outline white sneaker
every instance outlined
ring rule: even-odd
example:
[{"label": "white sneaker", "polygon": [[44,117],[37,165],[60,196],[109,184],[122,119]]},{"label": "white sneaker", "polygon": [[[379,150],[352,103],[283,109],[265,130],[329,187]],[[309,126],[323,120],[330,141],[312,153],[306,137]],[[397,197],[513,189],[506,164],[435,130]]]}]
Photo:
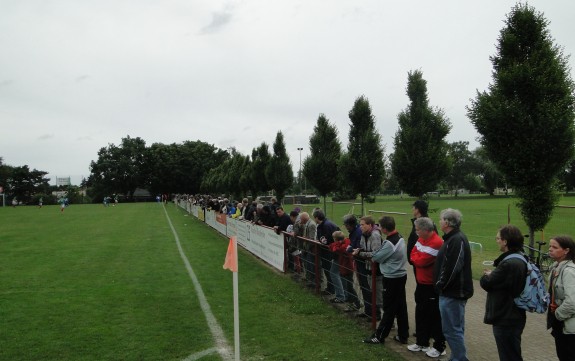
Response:
[{"label": "white sneaker", "polygon": [[446,351],[440,352],[436,349],[434,347],[430,347],[428,351],[426,353],[427,356],[433,358],[437,358],[440,356],[446,355]]},{"label": "white sneaker", "polygon": [[422,351],[423,352],[428,352],[430,349],[430,347],[427,347],[421,346],[417,344],[411,344],[413,345],[408,345],[407,348],[409,351],[416,352]]}]

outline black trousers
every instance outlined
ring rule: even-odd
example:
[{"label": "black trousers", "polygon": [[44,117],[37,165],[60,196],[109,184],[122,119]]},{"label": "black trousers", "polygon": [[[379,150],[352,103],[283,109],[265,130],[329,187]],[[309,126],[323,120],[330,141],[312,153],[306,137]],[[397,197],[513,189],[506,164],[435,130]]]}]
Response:
[{"label": "black trousers", "polygon": [[383,277],[383,315],[380,323],[374,335],[380,339],[385,339],[389,334],[395,320],[397,317],[398,335],[402,340],[407,340],[409,336],[409,328],[407,307],[405,285],[406,285],[407,275],[397,278],[389,278]]},{"label": "black trousers", "polygon": [[567,334],[559,333],[554,336],[555,339],[556,351],[559,361],[575,361],[575,334]]},{"label": "black trousers", "polygon": [[421,346],[428,347],[431,336],[434,340],[433,347],[441,352],[445,350],[446,346],[446,341],[442,331],[441,315],[439,309],[439,297],[436,293],[433,285],[426,285],[418,283],[414,294],[416,304],[415,313],[415,317],[417,338],[416,343]]},{"label": "black trousers", "polygon": [[499,326],[493,325],[493,332],[497,347],[500,361],[523,361],[521,349],[521,338],[525,325],[525,319],[524,321],[512,326]]}]

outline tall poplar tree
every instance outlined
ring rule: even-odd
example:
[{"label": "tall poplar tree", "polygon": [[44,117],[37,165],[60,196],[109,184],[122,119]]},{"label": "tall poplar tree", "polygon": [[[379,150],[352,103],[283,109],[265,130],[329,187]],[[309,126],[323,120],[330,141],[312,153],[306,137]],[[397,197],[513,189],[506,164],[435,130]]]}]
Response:
[{"label": "tall poplar tree", "polygon": [[283,135],[282,131],[278,131],[273,146],[273,154],[266,168],[265,173],[268,185],[271,189],[275,190],[277,198],[280,203],[284,197],[287,189],[289,189],[293,183],[293,169],[288,155],[287,154]]},{"label": "tall poplar tree", "polygon": [[570,75],[568,60],[559,46],[555,45],[547,27],[549,23],[542,14],[527,4],[517,4],[511,11],[499,36],[496,55],[490,58],[493,65],[493,80],[487,91],[479,92],[468,109],[468,115],[480,135],[480,141],[489,157],[503,174],[519,199],[518,205],[529,230],[531,247],[534,242],[534,232],[543,229],[550,219],[558,197],[554,187],[557,176],[573,157],[575,132],[574,127],[574,85]]},{"label": "tall poplar tree", "polygon": [[318,118],[312,134],[309,139],[310,152],[310,156],[306,157],[303,166],[303,175],[318,192],[324,199],[324,210],[326,210],[326,198],[327,194],[336,190],[338,185],[338,179],[336,173],[339,160],[341,156],[341,144],[338,138],[337,128],[331,124],[324,114],[320,114]]},{"label": "tall poplar tree", "polygon": [[448,146],[445,139],[451,128],[450,122],[445,116],[443,110],[430,106],[427,91],[427,83],[421,71],[417,70],[408,72],[407,94],[410,102],[407,108],[398,115],[399,128],[396,133],[394,141],[394,152],[391,158],[391,165],[392,171],[401,189],[410,195],[420,198],[427,192],[436,190],[437,185],[447,174],[450,165],[447,155]]},{"label": "tall poplar tree", "polygon": [[269,152],[269,148],[267,143],[263,142],[260,146],[252,150],[252,165],[251,169],[253,197],[256,198],[260,192],[266,192],[270,190],[266,177],[266,169],[271,159],[271,156]]},{"label": "tall poplar tree", "polygon": [[362,216],[364,213],[364,198],[380,188],[385,175],[384,160],[384,148],[381,143],[381,137],[375,126],[375,120],[368,100],[365,96],[361,96],[356,99],[353,107],[348,114],[351,121],[347,151],[340,159],[340,172],[343,186],[348,187],[353,193],[361,195],[361,208]]}]

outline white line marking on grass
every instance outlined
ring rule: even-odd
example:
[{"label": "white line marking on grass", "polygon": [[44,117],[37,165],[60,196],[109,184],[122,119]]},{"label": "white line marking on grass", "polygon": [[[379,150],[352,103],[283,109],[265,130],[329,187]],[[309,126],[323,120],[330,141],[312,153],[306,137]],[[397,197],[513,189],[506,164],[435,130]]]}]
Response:
[{"label": "white line marking on grass", "polygon": [[193,354],[184,359],[183,361],[195,361],[200,359],[213,353],[216,353],[218,350],[215,348],[211,348],[195,354]]},{"label": "white line marking on grass", "polygon": [[[178,236],[164,205],[163,208],[170,227],[172,231],[181,257],[185,265],[189,275],[194,285],[200,304],[213,337],[216,344],[216,350],[224,360],[233,360],[233,352],[229,345],[219,324],[211,311],[211,309],[199,282],[181,246]],[[192,355],[184,360],[196,360],[189,357],[195,357]]]}]

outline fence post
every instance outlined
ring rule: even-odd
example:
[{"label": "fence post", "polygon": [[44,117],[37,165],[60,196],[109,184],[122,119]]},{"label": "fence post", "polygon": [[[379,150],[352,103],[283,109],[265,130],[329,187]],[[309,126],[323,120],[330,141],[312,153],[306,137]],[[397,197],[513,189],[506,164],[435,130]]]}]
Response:
[{"label": "fence post", "polygon": [[372,280],[371,284],[372,292],[371,291],[372,304],[371,317],[372,315],[371,322],[371,326],[374,331],[377,325],[377,288],[378,290],[377,283],[377,275],[375,267],[376,267],[377,263],[376,263],[371,260],[368,261],[371,263],[371,270]]},{"label": "fence post", "polygon": [[315,289],[316,293],[319,293],[321,286],[320,261],[319,248],[317,243],[315,241],[314,244],[314,259],[315,285]]}]

